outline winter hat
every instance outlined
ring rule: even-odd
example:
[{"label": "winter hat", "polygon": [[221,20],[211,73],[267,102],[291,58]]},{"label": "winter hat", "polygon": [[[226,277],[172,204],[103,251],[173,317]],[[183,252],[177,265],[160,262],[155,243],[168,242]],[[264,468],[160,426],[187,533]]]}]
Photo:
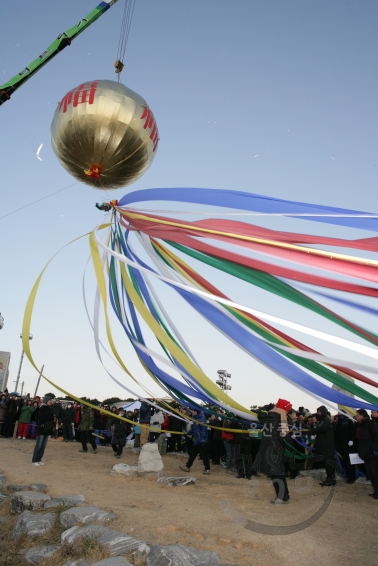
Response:
[{"label": "winter hat", "polygon": [[279,398],[276,404],[276,408],[282,409],[286,411],[287,412],[292,408],[292,404],[289,401]]},{"label": "winter hat", "polygon": [[43,397],[42,402],[45,404],[47,404],[48,401],[53,399],[52,398],[52,397],[48,395],[47,395]]}]

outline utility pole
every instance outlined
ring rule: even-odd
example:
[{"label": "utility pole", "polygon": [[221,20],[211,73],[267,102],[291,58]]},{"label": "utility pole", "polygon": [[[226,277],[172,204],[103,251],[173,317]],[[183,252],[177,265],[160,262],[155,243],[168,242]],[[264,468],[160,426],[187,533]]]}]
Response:
[{"label": "utility pole", "polygon": [[15,392],[17,392],[19,380],[20,379],[21,369],[23,361],[24,355],[24,350],[22,350],[22,351],[19,368],[18,371],[17,378],[15,384]]},{"label": "utility pole", "polygon": [[43,365],[40,371],[40,372],[36,388],[35,392],[34,397],[36,397],[40,382],[41,377],[43,372],[44,366],[45,365]]},{"label": "utility pole", "polygon": [[[22,351],[19,368],[16,382],[15,391],[16,393],[18,389],[18,387],[20,377],[22,364],[23,362],[24,355],[24,351],[22,348]],[[29,334],[29,340],[31,340],[33,339],[33,335]],[[22,334],[20,334],[20,338],[22,338]]]}]

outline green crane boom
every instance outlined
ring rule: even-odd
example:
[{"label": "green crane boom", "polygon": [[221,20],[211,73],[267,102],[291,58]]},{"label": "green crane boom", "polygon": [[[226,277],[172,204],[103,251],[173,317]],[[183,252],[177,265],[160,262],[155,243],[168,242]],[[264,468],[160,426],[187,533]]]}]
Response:
[{"label": "green crane boom", "polygon": [[66,47],[81,33],[86,29],[114,4],[119,0],[104,0],[76,25],[72,27],[65,32],[61,33],[53,43],[36,59],[6,83],[0,86],[0,105],[9,100],[12,94],[36,73],[54,57]]}]

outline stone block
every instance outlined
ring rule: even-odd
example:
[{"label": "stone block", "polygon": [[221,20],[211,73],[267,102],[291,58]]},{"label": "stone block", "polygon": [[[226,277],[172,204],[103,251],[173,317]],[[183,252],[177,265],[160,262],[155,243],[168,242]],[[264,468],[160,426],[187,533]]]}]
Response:
[{"label": "stone block", "polygon": [[147,557],[147,566],[197,566],[207,564],[219,564],[219,558],[216,553],[208,551],[203,551],[177,544],[167,546],[155,545],[150,546],[150,552]]},{"label": "stone block", "polygon": [[96,522],[96,521],[108,523],[112,519],[116,518],[116,515],[110,512],[106,511],[94,506],[83,506],[85,507],[72,508],[65,511],[60,515],[60,521],[63,527],[67,529],[77,524],[86,524]]},{"label": "stone block", "polygon": [[31,485],[13,484],[9,484],[6,486],[6,490],[10,492],[17,492],[26,490],[31,491]]},{"label": "stone block", "polygon": [[51,499],[47,494],[37,492],[29,491],[22,491],[14,493],[11,499],[11,513],[15,514],[19,514],[26,510],[41,509],[45,503],[47,501]]},{"label": "stone block", "polygon": [[6,487],[7,491],[13,492],[26,491],[31,491],[42,492],[46,490],[47,489],[47,485],[42,483],[37,483],[39,484],[30,484],[26,485],[14,484],[8,484]]},{"label": "stone block", "polygon": [[133,565],[136,566],[146,566],[147,562],[147,555],[148,555],[150,551],[150,547],[146,544],[142,544],[134,551],[132,555],[133,559]]},{"label": "stone block", "polygon": [[56,513],[36,514],[30,511],[24,511],[19,517],[17,521],[13,535],[13,538],[16,539],[23,535],[32,536],[36,536],[44,534],[46,532],[54,525],[56,517]]},{"label": "stone block", "polygon": [[6,495],[8,494],[0,493],[0,507],[4,501],[10,496]]},{"label": "stone block", "polygon": [[30,485],[32,491],[34,491],[43,492],[47,490],[47,485],[43,483],[34,483]]},{"label": "stone block", "polygon": [[186,476],[182,477],[162,477],[157,479],[157,483],[158,483],[172,487],[188,485],[195,484],[196,482],[196,478],[194,477],[189,476]]},{"label": "stone block", "polygon": [[112,475],[120,475],[128,477],[138,476],[138,466],[132,466],[125,464],[122,463],[114,465],[110,473]]},{"label": "stone block", "polygon": [[54,498],[48,501],[44,504],[44,508],[55,508],[61,505],[64,506],[74,506],[79,505],[85,502],[85,497],[82,495],[77,495],[73,496],[62,496]]},{"label": "stone block", "polygon": [[94,538],[102,545],[108,548],[112,556],[122,555],[131,553],[143,544],[141,540],[134,539],[124,533],[112,530],[106,527],[99,525],[88,525],[83,527],[75,526],[63,532],[61,536],[61,543],[65,542],[72,544],[80,538]]},{"label": "stone block", "polygon": [[146,477],[159,477],[163,476],[164,467],[163,462],[156,443],[146,443],[142,448],[138,461],[138,475]]},{"label": "stone block", "polygon": [[1,489],[6,481],[6,476],[4,474],[0,473],[0,489]]},{"label": "stone block", "polygon": [[32,548],[27,551],[24,556],[25,559],[28,564],[36,564],[45,562],[49,560],[53,555],[59,547],[51,545],[49,546],[45,546]]},{"label": "stone block", "polygon": [[75,526],[68,529],[63,532],[61,536],[61,543],[67,542],[69,544],[73,544],[77,540],[81,538],[93,538],[97,539],[103,532],[111,529],[98,525],[88,525],[84,527]]},{"label": "stone block", "polygon": [[65,563],[63,566],[89,566],[89,561],[83,558],[81,559],[75,560],[71,560]]},{"label": "stone block", "polygon": [[119,556],[101,560],[93,564],[92,566],[132,566],[124,557]]}]

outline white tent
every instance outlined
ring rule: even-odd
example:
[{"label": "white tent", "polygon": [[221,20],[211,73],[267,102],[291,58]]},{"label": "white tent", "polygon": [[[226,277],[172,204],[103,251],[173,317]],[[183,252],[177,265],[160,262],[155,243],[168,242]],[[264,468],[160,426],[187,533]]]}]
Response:
[{"label": "white tent", "polygon": [[120,405],[126,412],[129,411],[134,411],[134,409],[140,409],[141,403],[140,401],[135,401],[124,405]]}]

